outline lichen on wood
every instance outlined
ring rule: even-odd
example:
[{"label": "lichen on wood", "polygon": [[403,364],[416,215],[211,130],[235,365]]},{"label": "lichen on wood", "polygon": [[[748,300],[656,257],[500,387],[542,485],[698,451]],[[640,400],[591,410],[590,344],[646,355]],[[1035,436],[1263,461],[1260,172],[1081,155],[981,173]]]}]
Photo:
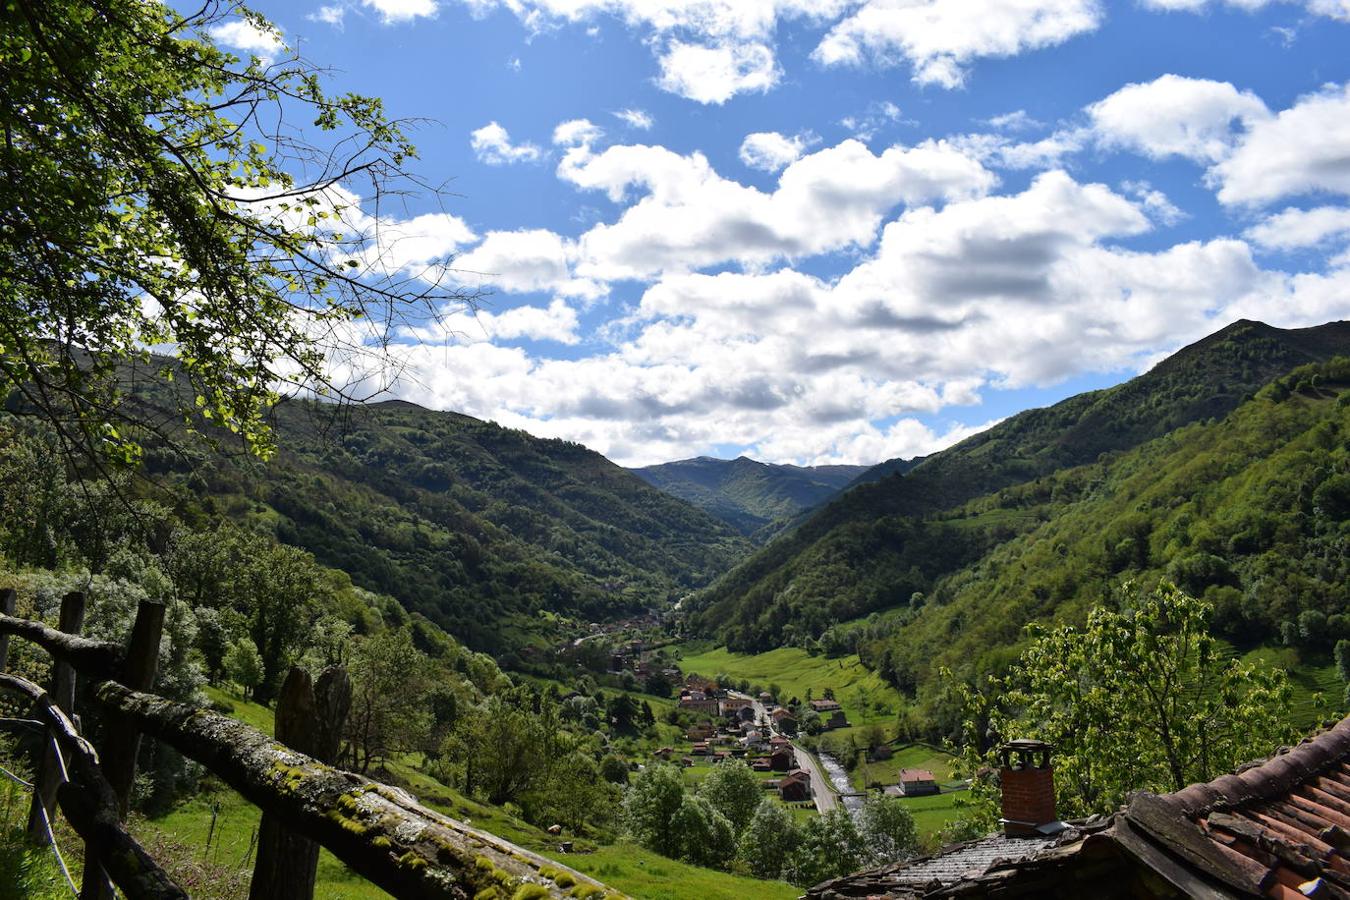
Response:
[{"label": "lichen on wood", "polygon": [[424,807],[406,792],[332,767],[282,745],[266,735],[236,720],[137,691],[106,681],[95,690],[97,701],[124,717],[128,724],[170,745],[207,767],[251,802],[281,820],[289,828],[318,842],[357,872],[397,897],[466,899],[478,897],[509,899],[516,896],[560,898],[575,896],[578,886],[589,886],[608,897],[622,897],[579,872]]}]

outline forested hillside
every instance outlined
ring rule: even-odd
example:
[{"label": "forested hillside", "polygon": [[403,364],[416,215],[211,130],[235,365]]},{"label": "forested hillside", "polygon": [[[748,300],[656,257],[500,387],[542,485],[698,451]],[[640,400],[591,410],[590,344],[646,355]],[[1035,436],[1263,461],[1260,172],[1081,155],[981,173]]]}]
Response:
[{"label": "forested hillside", "polygon": [[[1026,412],[925,460],[907,475],[892,475],[849,491],[737,567],[695,599],[692,629],[721,636],[733,649],[763,649],[783,643],[836,642],[832,626],[879,611],[923,605],[942,580],[984,560],[996,548],[1050,516],[1048,509],[1008,512],[986,518],[966,516],[961,510],[1020,486],[1035,487],[1057,473],[1090,463],[1108,464],[1117,455],[1190,425],[1226,416],[1267,383],[1297,367],[1350,352],[1350,322],[1288,331],[1245,320],[1182,350],[1147,373],[1117,387],[1073,397],[1052,407]],[[916,654],[949,645],[974,620],[987,616],[1004,637],[1015,637],[1021,621],[990,609],[969,610],[962,616],[945,620],[949,629],[935,643],[917,643],[900,666],[874,655],[897,682],[912,688],[914,678],[906,669]],[[959,644],[968,652],[980,642],[974,638]],[[1228,466],[1252,457],[1222,457]],[[1044,600],[1038,611],[1047,612],[1054,604]]]},{"label": "forested hillside", "polygon": [[312,552],[320,563],[345,570],[357,585],[392,596],[477,649],[508,653],[551,631],[546,621],[556,614],[594,620],[658,608],[723,572],[749,548],[747,542],[718,520],[654,488],[598,454],[574,443],[543,439],[461,415],[431,411],[397,401],[337,410],[330,405],[291,401],[276,408],[272,418],[280,451],[270,462],[220,453],[205,455],[190,471],[174,451],[151,451],[146,465],[152,477],[177,476],[210,512],[262,526],[284,542]]},{"label": "forested hillside", "polygon": [[856,478],[868,471],[868,467],[839,465],[812,467],[766,464],[742,456],[732,460],[699,457],[691,459],[638,468],[631,471],[653,486],[697,506],[747,535],[763,535],[767,527],[795,516],[831,498]]}]

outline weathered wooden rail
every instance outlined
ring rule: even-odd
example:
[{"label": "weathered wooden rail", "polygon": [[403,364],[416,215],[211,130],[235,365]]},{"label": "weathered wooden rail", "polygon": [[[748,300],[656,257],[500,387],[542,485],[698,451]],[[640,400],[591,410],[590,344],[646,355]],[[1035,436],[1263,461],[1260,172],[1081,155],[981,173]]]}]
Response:
[{"label": "weathered wooden rail", "polygon": [[[57,697],[20,678],[0,674],[0,688],[26,696],[47,731],[65,777],[44,770],[38,777],[56,783],[55,801],[86,845],[85,883],[80,897],[95,900],[110,896],[109,879],[131,900],[188,897],[124,828],[140,735],[151,735],[206,767],[263,811],[264,840],[254,871],[253,898],[312,899],[318,845],[328,849],[345,864],[394,896],[435,900],[523,900],[548,897],[619,898],[623,895],[570,868],[424,807],[409,793],[328,765],[337,749],[333,718],[344,713],[351,692],[343,674],[324,675],[316,691],[305,674],[295,669],[282,690],[276,739],[227,716],[151,695],[164,607],[142,602],[128,647],[93,640],[14,616],[13,592],[0,592],[0,672],[5,669],[9,635],[25,639],[45,649],[54,659]],[[80,736],[72,719],[75,675],[87,677],[109,736],[101,756]],[[77,631],[84,598],[72,594],[63,605],[62,625]],[[52,803],[35,789],[34,805]]]}]

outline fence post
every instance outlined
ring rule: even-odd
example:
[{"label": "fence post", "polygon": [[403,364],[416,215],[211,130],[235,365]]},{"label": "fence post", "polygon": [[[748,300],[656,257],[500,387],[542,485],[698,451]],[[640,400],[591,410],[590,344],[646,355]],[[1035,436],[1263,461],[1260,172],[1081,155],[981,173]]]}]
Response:
[{"label": "fence post", "polygon": [[[122,678],[118,679],[125,686],[135,691],[146,692],[152,687],[157,670],[159,651],[166,606],[161,602],[152,600],[141,600],[127,648]],[[125,821],[128,813],[141,737],[139,732],[123,723],[111,721],[107,723],[107,733],[103,755],[103,768],[117,798],[120,818]]]},{"label": "fence post", "polygon": [[[307,673],[299,667],[291,667],[277,700],[275,719],[275,737],[281,743],[327,764],[334,761],[351,698],[350,680],[344,670],[333,666],[324,670],[315,686]],[[259,826],[257,855],[250,888],[250,900],[313,900],[319,851],[318,844],[285,828],[275,815],[264,811]]]},{"label": "fence post", "polygon": [[[11,588],[0,590],[0,615],[13,616],[16,610],[17,592]],[[0,673],[6,669],[10,643],[10,635],[0,635]]]},{"label": "fence post", "polygon": [[[61,780],[61,768],[50,736],[44,732],[44,744],[34,786],[27,827],[29,838],[44,847],[50,839],[48,828],[56,807],[56,796]],[[76,673],[70,664],[53,657],[53,701],[68,717],[73,715]],[[79,592],[70,592],[62,598],[58,630],[72,635],[81,632],[85,611],[85,596]]]}]

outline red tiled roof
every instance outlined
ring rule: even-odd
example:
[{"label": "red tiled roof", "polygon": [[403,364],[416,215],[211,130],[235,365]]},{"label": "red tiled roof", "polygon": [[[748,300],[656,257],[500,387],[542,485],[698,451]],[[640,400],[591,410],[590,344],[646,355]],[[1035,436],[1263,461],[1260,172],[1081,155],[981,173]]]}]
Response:
[{"label": "red tiled roof", "polygon": [[935,778],[932,772],[920,769],[902,769],[899,774],[898,782],[934,782]]},{"label": "red tiled roof", "polygon": [[[1124,818],[1162,842],[1203,872],[1242,890],[1271,897],[1314,896],[1350,900],[1350,746],[1350,721],[1349,717],[1332,728],[1268,759],[1207,783],[1192,785],[1177,793],[1159,796],[1144,793],[1132,799]],[[1197,836],[1167,826],[1169,822],[1187,822],[1199,831],[1200,842],[1189,840]]]}]

